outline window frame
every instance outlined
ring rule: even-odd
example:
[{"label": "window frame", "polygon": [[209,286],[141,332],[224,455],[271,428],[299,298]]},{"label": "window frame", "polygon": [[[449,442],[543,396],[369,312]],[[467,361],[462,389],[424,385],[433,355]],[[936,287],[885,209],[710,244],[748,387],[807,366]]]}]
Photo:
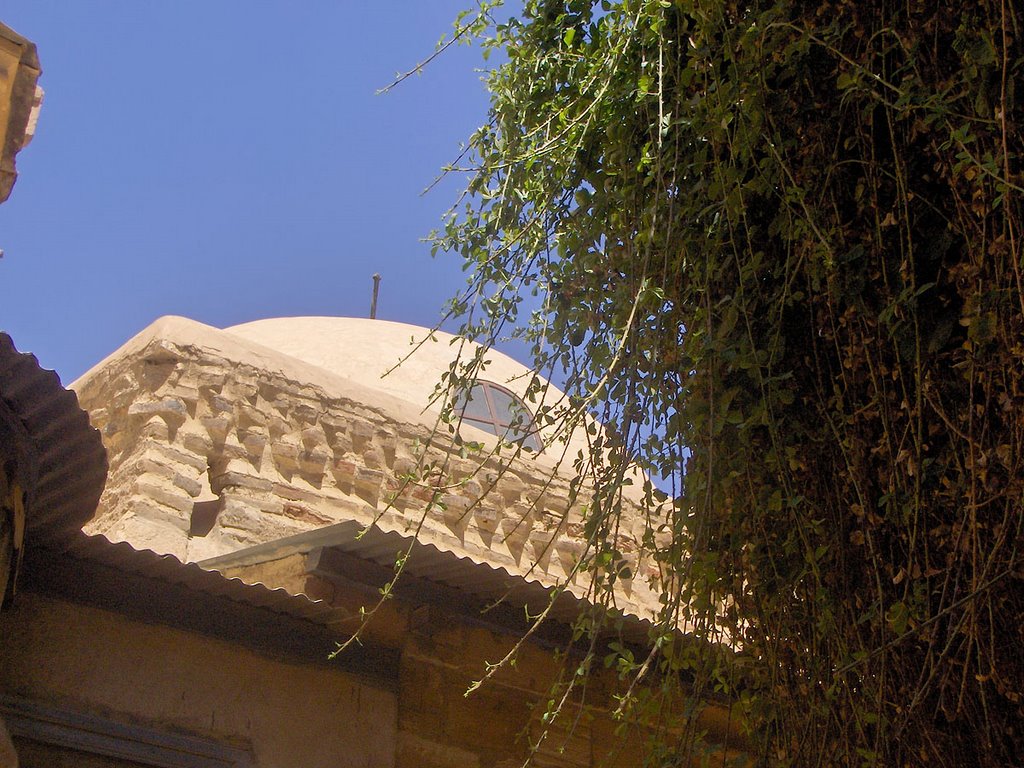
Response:
[{"label": "window frame", "polygon": [[[536,454],[543,452],[543,444],[540,438],[534,414],[521,397],[506,387],[486,379],[476,379],[469,388],[460,392],[456,400],[459,423],[469,425],[519,445]],[[521,424],[514,421],[503,422],[501,418],[501,410],[497,407],[491,391],[501,392],[520,408],[524,417]],[[478,389],[482,390],[486,407],[491,419],[483,419],[466,414],[467,407],[473,398],[473,393]],[[519,437],[514,437],[514,433],[519,433]]]}]

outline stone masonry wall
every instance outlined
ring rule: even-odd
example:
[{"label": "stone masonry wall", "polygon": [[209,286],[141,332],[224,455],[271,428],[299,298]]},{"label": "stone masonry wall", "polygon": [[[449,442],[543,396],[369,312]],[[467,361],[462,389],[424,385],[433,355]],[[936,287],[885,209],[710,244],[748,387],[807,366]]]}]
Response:
[{"label": "stone masonry wall", "polygon": [[[88,377],[78,395],[102,434],[109,454],[110,474],[97,515],[86,530],[192,562],[345,520],[379,524],[386,529],[414,532],[439,548],[549,583],[567,580],[585,547],[579,507],[569,508],[569,479],[528,458],[506,461],[465,459],[446,434],[435,434],[428,415],[421,423],[395,420],[385,407],[373,406],[192,346],[157,338],[135,354],[115,357]],[[619,584],[631,610],[657,603],[644,577]],[[645,565],[637,562],[639,531],[627,531],[616,542],[636,574],[645,575]],[[585,577],[574,577],[575,591],[582,591]]]}]

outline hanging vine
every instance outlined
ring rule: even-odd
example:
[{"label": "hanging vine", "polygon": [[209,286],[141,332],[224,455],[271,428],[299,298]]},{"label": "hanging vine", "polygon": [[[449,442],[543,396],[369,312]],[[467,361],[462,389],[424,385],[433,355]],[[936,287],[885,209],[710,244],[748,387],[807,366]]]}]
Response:
[{"label": "hanging vine", "polygon": [[[540,419],[561,420],[595,412],[609,428],[597,454],[612,461],[578,463],[596,486],[591,514],[611,514],[625,465],[635,462],[671,490],[671,503],[648,488],[649,545],[660,566],[664,607],[657,651],[647,662],[620,657],[624,672],[642,677],[621,701],[624,720],[664,703],[660,687],[686,669],[692,683],[739,701],[762,756],[774,765],[1006,766],[1024,755],[1024,536],[1024,266],[1021,255],[1022,137],[1020,16],[1012,0],[943,3],[896,0],[527,0],[520,14],[496,23],[488,3],[471,31],[508,58],[490,73],[491,120],[472,137],[469,153],[477,160],[466,195],[435,239],[436,250],[459,253],[471,271],[469,290],[452,303],[467,336],[489,344],[510,331],[530,343],[538,370],[563,378],[570,401],[544,406]],[[650,752],[652,762],[673,763],[698,736],[675,727],[675,740]],[[668,630],[684,625],[701,641],[682,647]]]}]

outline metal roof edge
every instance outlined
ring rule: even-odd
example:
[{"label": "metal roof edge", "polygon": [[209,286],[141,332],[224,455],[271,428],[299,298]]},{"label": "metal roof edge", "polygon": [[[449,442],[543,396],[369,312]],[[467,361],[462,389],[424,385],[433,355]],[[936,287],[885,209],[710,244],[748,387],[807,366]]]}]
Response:
[{"label": "metal roof edge", "polygon": [[[93,516],[106,480],[107,458],[99,431],[92,427],[74,392],[65,388],[54,371],[42,368],[33,354],[18,351],[9,335],[0,330],[0,399],[16,422],[35,455],[33,486],[29,491],[30,506],[26,515],[26,538],[32,540],[64,536],[78,529]],[[75,493],[63,493],[62,489],[74,486]]]},{"label": "metal roof edge", "polygon": [[547,615],[550,619],[569,626],[588,610],[604,610],[612,623],[621,620],[625,633],[632,642],[645,643],[655,625],[651,620],[611,607],[603,607],[584,596],[575,594],[567,584],[548,585],[465,555],[461,555],[395,531],[386,531],[374,525],[365,526],[356,521],[344,521],[329,526],[268,542],[198,562],[199,567],[215,570],[244,567],[275,561],[293,554],[306,554],[322,548],[331,548],[379,566],[393,567],[397,558],[408,553],[402,572],[415,578],[457,589],[490,604],[504,602],[528,608],[533,615],[550,605]]}]

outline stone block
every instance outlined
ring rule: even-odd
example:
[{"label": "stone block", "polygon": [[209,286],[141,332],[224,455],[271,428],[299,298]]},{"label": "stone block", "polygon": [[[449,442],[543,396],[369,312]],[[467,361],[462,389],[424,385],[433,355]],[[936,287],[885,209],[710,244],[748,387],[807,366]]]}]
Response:
[{"label": "stone block", "polygon": [[506,509],[506,519],[515,524],[523,523],[521,527],[525,527],[528,530],[532,529],[538,518],[537,510],[526,503],[518,503]]},{"label": "stone block", "polygon": [[375,430],[374,426],[370,422],[360,419],[351,419],[348,431],[351,436],[360,440],[369,441],[373,438]]},{"label": "stone block", "polygon": [[176,472],[173,478],[173,484],[186,492],[190,497],[194,498],[199,496],[203,489],[202,483],[195,479]]},{"label": "stone block", "polygon": [[503,540],[508,546],[520,549],[528,539],[532,529],[532,523],[527,519],[505,515],[499,521],[500,534]]},{"label": "stone block", "polygon": [[324,499],[322,491],[311,491],[303,489],[284,483],[274,483],[273,488],[273,494],[286,502],[289,501],[298,501],[305,502],[309,504],[316,504]]},{"label": "stone block", "polygon": [[210,474],[223,474],[226,472],[235,472],[244,475],[258,477],[262,476],[260,472],[254,468],[248,455],[243,452],[239,455],[235,455],[230,458],[226,456],[221,456],[215,465],[215,469]]},{"label": "stone block", "polygon": [[262,455],[267,442],[267,436],[257,431],[247,431],[239,434],[240,441],[248,454],[252,457],[258,458]]},{"label": "stone block", "polygon": [[429,503],[435,498],[435,490],[431,487],[416,483],[410,485],[407,494],[420,501],[425,503]]},{"label": "stone block", "polygon": [[176,473],[176,466],[165,461],[161,461],[159,457],[153,457],[152,452],[148,452],[123,468],[129,476],[140,476],[147,473],[162,478],[172,481]]},{"label": "stone block", "polygon": [[258,388],[256,384],[249,381],[245,381],[238,378],[234,378],[231,383],[231,395],[233,400],[237,403],[244,399],[252,402],[257,396],[258,392]]},{"label": "stone block", "polygon": [[307,428],[302,430],[300,436],[303,447],[307,450],[311,450],[315,447],[326,444],[326,436],[324,430],[317,426]]},{"label": "stone block", "polygon": [[561,519],[565,517],[568,507],[568,500],[566,497],[550,492],[542,494],[537,505],[547,513],[555,516]]},{"label": "stone block", "polygon": [[304,403],[296,403],[292,409],[293,423],[296,421],[307,424],[315,424],[320,413],[320,409],[311,406]]},{"label": "stone block", "polygon": [[317,448],[312,451],[303,452],[298,456],[299,469],[304,475],[308,475],[311,482],[315,481],[322,477],[325,471],[326,464],[331,457]]},{"label": "stone block", "polygon": [[229,414],[234,412],[234,405],[231,400],[219,394],[217,395],[212,395],[208,401],[211,411],[215,414]]},{"label": "stone block", "polygon": [[159,524],[167,534],[174,533],[177,537],[184,538],[183,534],[187,535],[190,525],[189,518],[177,510],[170,509],[154,502],[149,497],[134,496],[129,501],[128,508],[130,512],[123,522],[126,522],[134,518],[145,520]]},{"label": "stone block", "polygon": [[[541,722],[542,704],[535,709],[535,716],[530,728],[531,739],[540,745],[533,759],[540,768],[572,768],[590,766],[593,762],[593,749],[590,724],[591,716],[570,705],[563,710],[554,724],[548,725]],[[541,740],[541,735],[546,732],[546,736]]]},{"label": "stone block", "polygon": [[473,500],[479,499],[483,493],[483,489],[480,483],[474,479],[469,479],[463,485],[462,490],[464,495]]},{"label": "stone block", "polygon": [[469,521],[469,507],[471,502],[467,499],[456,494],[442,494],[441,501],[444,509],[443,513],[443,517],[446,524],[450,528],[457,531],[465,528]]},{"label": "stone block", "polygon": [[472,461],[464,459],[452,459],[450,467],[450,475],[454,481],[459,482],[473,477],[479,471],[479,465]]},{"label": "stone block", "polygon": [[498,529],[498,524],[501,518],[500,512],[494,508],[484,507],[478,504],[474,509],[474,518],[478,526],[483,530],[489,532],[494,532]]},{"label": "stone block", "polygon": [[[214,542],[212,549],[214,550],[205,556],[211,557],[242,549],[261,543],[263,540],[256,532],[241,528],[232,527],[219,528],[204,541]],[[193,543],[198,540],[193,539]]]},{"label": "stone block", "polygon": [[534,530],[529,533],[528,541],[533,555],[533,560],[541,569],[546,571],[555,549],[555,544],[553,540],[553,535],[550,531]]},{"label": "stone block", "polygon": [[416,657],[403,656],[400,670],[402,687],[402,698],[399,712],[400,728],[418,732],[442,734],[444,726],[445,696],[451,694],[450,686],[446,685],[442,669],[435,665],[424,663]]},{"label": "stone block", "polygon": [[341,459],[334,462],[334,472],[338,477],[340,482],[347,482],[351,483],[355,477],[357,466],[353,460]]},{"label": "stone block", "polygon": [[137,480],[134,487],[136,493],[169,508],[176,510],[187,515],[191,514],[193,501],[189,496],[178,489],[162,486],[148,479],[153,476],[149,475]]},{"label": "stone block", "polygon": [[345,415],[332,410],[324,413],[320,418],[320,422],[322,426],[329,428],[333,431],[342,432],[347,431],[349,418]]},{"label": "stone block", "polygon": [[227,372],[224,368],[217,366],[198,365],[193,368],[192,373],[194,380],[201,389],[214,390],[218,392],[227,380]]},{"label": "stone block", "polygon": [[143,351],[142,358],[144,362],[150,365],[171,365],[180,361],[182,357],[178,348],[170,340],[157,338],[149,342]]},{"label": "stone block", "polygon": [[232,488],[240,488],[260,492],[270,492],[273,488],[273,484],[270,480],[257,476],[245,474],[235,471],[228,471],[215,475],[211,475],[210,481],[213,492],[219,494],[225,489]]},{"label": "stone block", "polygon": [[216,442],[223,442],[232,425],[232,420],[222,415],[220,416],[214,416],[202,417],[199,421]]},{"label": "stone block", "polygon": [[154,415],[169,416],[183,418],[187,415],[187,410],[184,402],[178,398],[166,398],[162,400],[153,402],[135,402],[130,405],[128,409],[128,415]]},{"label": "stone block", "polygon": [[379,469],[386,466],[386,460],[383,451],[375,445],[371,445],[368,449],[363,452],[362,457],[366,466],[375,469]]},{"label": "stone block", "polygon": [[541,528],[548,531],[554,531],[564,527],[565,520],[563,515],[549,511],[543,508],[538,504],[534,509],[534,516]]},{"label": "stone block", "polygon": [[193,423],[188,423],[179,430],[176,442],[195,455],[198,455],[204,466],[206,461],[205,457],[213,450],[214,442],[212,438],[205,430],[197,428]]},{"label": "stone block", "polygon": [[555,546],[561,567],[566,574],[570,573],[582,556],[586,549],[586,543],[581,540],[576,540],[561,538],[556,541]]},{"label": "stone block", "polygon": [[271,448],[271,452],[275,463],[280,467],[284,467],[290,469],[296,468],[298,464],[298,458],[300,449],[298,445],[287,441],[279,440],[272,443]]},{"label": "stone block", "polygon": [[319,512],[310,505],[306,505],[293,502],[283,504],[282,514],[290,519],[306,524],[312,527],[322,527],[330,524],[335,521],[327,516]]},{"label": "stone block", "polygon": [[330,439],[329,444],[332,451],[335,455],[343,455],[353,451],[353,445],[351,437],[344,433],[338,432]]},{"label": "stone block", "polygon": [[225,493],[223,498],[228,499],[232,499],[249,507],[269,515],[283,515],[284,511],[285,501],[273,495],[252,495],[236,493]]},{"label": "stone block", "polygon": [[367,467],[356,467],[353,481],[355,486],[360,489],[372,492],[379,493],[381,487],[384,480],[384,473],[379,470]]},{"label": "stone block", "polygon": [[397,435],[393,430],[387,429],[378,429],[376,435],[376,441],[385,451],[390,450],[394,451],[397,446]]},{"label": "stone block", "polygon": [[429,732],[415,733],[399,730],[396,752],[395,764],[404,768],[480,768],[481,764],[479,755],[445,744],[442,736],[434,740]]},{"label": "stone block", "polygon": [[269,415],[266,421],[266,425],[272,438],[276,440],[292,432],[292,426],[288,421],[275,413]]},{"label": "stone block", "polygon": [[[517,742],[517,736],[528,722],[529,712],[525,695],[519,691],[496,685],[485,685],[468,697],[460,695],[447,697],[444,716],[446,744],[468,750],[505,754]],[[450,674],[446,684],[457,692],[465,690],[469,683],[468,675]]]},{"label": "stone block", "polygon": [[257,532],[263,529],[264,514],[260,509],[239,499],[230,499],[225,502],[224,508],[218,516],[218,526],[238,529],[253,532]]},{"label": "stone block", "polygon": [[163,417],[159,416],[154,416],[142,426],[139,432],[140,436],[146,439],[167,443],[169,440],[170,431],[167,423]]},{"label": "stone block", "polygon": [[255,407],[246,403],[241,403],[236,408],[236,421],[239,433],[254,431],[258,432],[261,428],[265,426],[267,420],[265,414]]},{"label": "stone block", "polygon": [[498,481],[497,486],[497,490],[508,503],[516,502],[520,499],[527,486],[518,475],[507,471]]},{"label": "stone block", "polygon": [[406,457],[402,456],[395,459],[393,466],[394,473],[399,477],[411,475],[415,474],[418,470],[418,462],[414,459],[410,457]]},{"label": "stone block", "polygon": [[376,505],[380,499],[381,489],[384,483],[384,473],[379,470],[368,467],[355,467],[355,475],[352,479],[352,484],[355,488],[355,493],[369,504]]},{"label": "stone block", "polygon": [[223,443],[220,447],[219,456],[220,461],[242,460],[248,462],[249,458],[248,452],[235,435],[229,433],[225,438]]},{"label": "stone block", "polygon": [[198,387],[191,383],[180,380],[171,388],[171,394],[185,403],[186,407],[190,405],[194,405],[198,402],[200,395]]}]

